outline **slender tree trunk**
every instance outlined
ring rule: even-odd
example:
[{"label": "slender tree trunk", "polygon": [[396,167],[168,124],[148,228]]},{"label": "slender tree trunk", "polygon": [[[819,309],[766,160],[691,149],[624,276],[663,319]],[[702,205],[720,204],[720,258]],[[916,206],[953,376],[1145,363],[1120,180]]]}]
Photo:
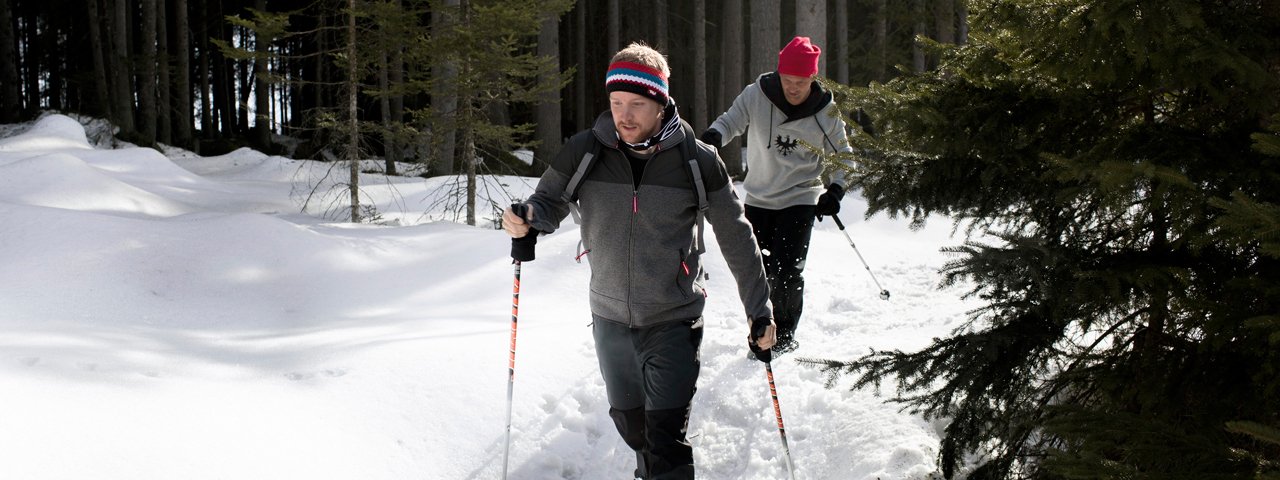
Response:
[{"label": "slender tree trunk", "polygon": [[[827,17],[826,0],[796,0],[796,36],[805,36],[810,37],[811,42],[827,53],[830,46],[826,40],[826,27]],[[829,54],[820,55],[819,61],[818,76],[826,76],[827,58]],[[774,50],[780,50],[780,47]]]},{"label": "slender tree trunk", "polygon": [[45,43],[42,36],[38,35],[38,31],[34,23],[25,21],[19,33],[19,38],[24,38],[23,42],[26,47],[19,62],[20,73],[25,84],[21,94],[24,103],[23,116],[33,116],[41,107],[40,97],[40,75],[44,57]]},{"label": "slender tree trunk", "polygon": [[379,97],[379,102],[383,131],[384,161],[384,172],[388,175],[396,175],[396,162],[392,158],[392,151],[396,150],[394,135],[392,131],[391,104],[390,98],[386,93],[390,88],[389,72],[390,68],[390,53],[383,50],[378,71],[379,88],[382,93]]},{"label": "slender tree trunk", "polygon": [[148,145],[154,145],[156,138],[157,109],[156,102],[156,4],[157,0],[140,0],[141,14],[141,37],[138,42],[140,47],[139,64],[137,71],[137,81],[139,110],[138,129],[142,142]]},{"label": "slender tree trunk", "polygon": [[187,0],[174,0],[173,14],[176,43],[175,42],[173,95],[174,111],[176,118],[174,122],[174,141],[176,145],[185,148],[192,148],[192,125],[193,121],[191,92],[192,88],[190,77],[191,69],[190,63],[191,53],[190,31]]},{"label": "slender tree trunk", "polygon": [[[607,4],[608,26],[608,41],[607,48],[610,56],[621,49],[621,5],[619,0],[608,0]],[[585,18],[583,22],[585,26]]]},{"label": "slender tree trunk", "polygon": [[669,17],[668,4],[665,0],[654,0],[655,6],[654,10],[652,14],[654,30],[652,43],[655,48],[664,54],[668,54],[667,48],[669,35],[668,20]]},{"label": "slender tree trunk", "polygon": [[[458,77],[457,65],[450,62],[444,62],[433,66],[433,75],[437,80],[434,84],[432,102],[437,118],[431,132],[432,137],[431,141],[436,173],[445,175],[454,174],[459,103],[455,84]],[[443,12],[439,15],[433,15],[433,28],[437,31],[444,31],[454,22],[458,21],[458,13],[461,5],[459,0],[445,0]]]},{"label": "slender tree trunk", "polygon": [[[561,112],[559,100],[561,89],[547,94],[536,106],[536,114],[535,137],[538,141],[535,158],[549,165],[561,146]],[[552,58],[554,69],[541,76],[538,82],[544,84],[558,81],[558,74],[560,70],[559,17],[555,15],[548,15],[543,21],[538,43],[537,50],[539,56]],[[530,167],[536,167],[536,162]]]},{"label": "slender tree trunk", "polygon": [[[88,104],[91,105],[90,114],[97,115],[104,118],[114,118],[111,111],[109,99],[110,98],[104,54],[103,17],[101,10],[102,0],[88,0],[88,18],[90,33],[90,44],[88,45],[92,59],[94,72],[94,89],[92,94],[93,98]],[[13,85],[7,79],[1,83],[6,85]],[[7,54],[4,58],[11,58]]]},{"label": "slender tree trunk", "polygon": [[967,0],[960,0],[957,5],[958,26],[956,42],[962,45],[968,43],[968,15]]},{"label": "slender tree trunk", "polygon": [[216,139],[216,110],[214,106],[212,92],[213,87],[211,79],[213,75],[211,42],[209,41],[208,0],[195,0],[200,6],[198,10],[201,14],[198,24],[201,28],[199,35],[200,50],[201,122],[201,132],[204,139]]},{"label": "slender tree trunk", "polygon": [[111,27],[112,47],[112,64],[113,80],[112,84],[114,105],[113,110],[116,115],[114,119],[116,126],[125,132],[133,132],[135,128],[132,99],[133,95],[130,78],[128,30],[129,32],[128,11],[129,0],[110,0],[113,6]]},{"label": "slender tree trunk", "polygon": [[694,0],[693,9],[694,62],[693,81],[694,82],[693,117],[690,121],[696,128],[706,128],[708,124],[708,104],[707,65],[706,18],[706,0]]},{"label": "slender tree trunk", "polygon": [[835,23],[834,39],[830,42],[834,48],[831,57],[834,61],[834,78],[836,82],[845,85],[849,84],[849,36],[848,32],[849,18],[848,2],[838,0],[834,2],[835,8],[833,19]]},{"label": "slender tree trunk", "polygon": [[780,8],[778,3],[772,0],[751,0],[750,7],[751,22],[753,33],[750,37],[751,44],[749,49],[751,53],[750,64],[750,70],[752,78],[759,74],[776,70],[777,64],[777,52],[782,48],[779,44],[780,36]]},{"label": "slender tree trunk", "polygon": [[0,123],[13,123],[19,120],[19,114],[22,108],[21,93],[19,89],[19,78],[16,45],[12,7],[8,0],[0,1]]},{"label": "slender tree trunk", "polygon": [[157,7],[157,55],[156,59],[157,71],[157,92],[158,96],[157,111],[157,141],[168,145],[172,145],[172,127],[171,114],[173,107],[171,96],[171,87],[169,37],[168,18],[169,14],[165,0],[158,0]]},{"label": "slender tree trunk", "polygon": [[[466,174],[466,225],[476,226],[476,221],[477,166],[476,157],[474,115],[476,107],[471,96],[476,93],[468,89],[463,89],[458,92],[459,127],[462,138],[462,157],[461,161]],[[464,25],[470,25],[469,1],[461,0],[459,20]],[[460,67],[459,78],[470,79],[471,75],[468,64],[464,62]]]},{"label": "slender tree trunk", "polygon": [[[233,99],[236,116],[236,132],[248,134],[251,127],[249,115],[251,109],[250,100],[252,93],[253,62],[228,58],[227,60],[234,83],[236,87],[232,92],[231,98]],[[230,28],[230,35],[234,37],[238,36],[240,45],[249,45],[251,41],[251,35],[247,28]]]},{"label": "slender tree trunk", "polygon": [[348,12],[346,56],[347,64],[347,77],[346,81],[347,97],[347,125],[349,136],[347,146],[346,158],[349,163],[349,181],[351,220],[353,224],[361,222],[359,198],[359,139],[357,97],[358,84],[356,54],[356,39],[355,0],[347,0]]},{"label": "slender tree trunk", "polygon": [[[721,60],[721,101],[717,112],[726,112],[747,82],[744,79],[744,48],[743,35],[745,15],[743,9],[743,0],[724,0],[722,16]],[[732,177],[740,179],[744,177],[740,146],[742,141],[736,138],[720,148],[720,155]],[[709,119],[710,123],[715,119]]]},{"label": "slender tree trunk", "polygon": [[[575,96],[576,130],[589,128],[592,119],[588,101],[590,89],[587,82],[587,65],[592,64],[588,60],[586,50],[586,34],[587,26],[586,17],[587,7],[585,2],[579,2],[576,6],[577,11],[575,47],[578,67],[576,71],[575,89],[577,93]],[[617,11],[617,0],[610,0],[608,13],[610,25],[609,30],[609,54],[611,55],[618,50]]]},{"label": "slender tree trunk", "polygon": [[924,72],[927,68],[926,57],[923,48],[915,38],[927,35],[925,20],[925,0],[913,0],[913,9],[915,21],[913,25],[912,51],[913,57],[913,67],[915,72]]},{"label": "slender tree trunk", "polygon": [[955,9],[954,0],[936,0],[934,6],[934,13],[936,33],[936,40],[941,43],[956,43],[955,32]]},{"label": "slender tree trunk", "polygon": [[[271,139],[272,127],[270,119],[271,101],[271,96],[268,67],[268,55],[270,51],[270,40],[260,33],[255,32],[254,43],[257,54],[254,59],[255,95],[255,109],[254,124],[257,143],[262,149],[271,146]],[[255,0],[255,10],[266,11],[266,0]]]},{"label": "slender tree trunk", "polygon": [[[403,119],[404,96],[397,88],[395,93],[389,97],[388,107],[390,120],[393,130],[393,134],[387,146],[387,159],[394,165],[403,160],[400,132]],[[398,45],[392,48],[389,56],[388,81],[391,87],[400,87],[404,82],[404,74],[403,47]],[[403,7],[402,0],[392,0],[398,8]]]},{"label": "slender tree trunk", "polygon": [[[237,113],[234,91],[235,80],[231,60],[223,55],[215,48],[210,52],[213,69],[213,100],[220,125],[220,134],[225,135],[232,135],[237,131],[236,124]],[[211,10],[206,21],[212,32],[217,38],[230,44],[232,39],[226,30],[226,23],[223,19],[224,13],[220,0],[212,0]]]}]

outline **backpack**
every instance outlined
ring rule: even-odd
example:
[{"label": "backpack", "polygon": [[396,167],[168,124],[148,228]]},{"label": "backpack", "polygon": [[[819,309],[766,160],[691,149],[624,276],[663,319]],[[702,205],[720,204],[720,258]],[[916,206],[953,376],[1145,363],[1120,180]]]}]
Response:
[{"label": "backpack", "polygon": [[[685,137],[678,147],[681,157],[687,160],[688,170],[698,204],[698,210],[696,216],[696,230],[691,252],[701,253],[705,252],[705,244],[703,240],[705,211],[709,208],[706,190],[696,155],[696,139],[692,129],[687,122],[681,121]],[[603,147],[602,143],[593,134],[590,148],[583,156],[561,195],[561,199],[567,203],[575,222],[581,226],[581,217],[577,204],[579,187],[591,170]],[[585,248],[581,239],[575,259],[579,262],[581,258],[590,252],[590,248]]]}]

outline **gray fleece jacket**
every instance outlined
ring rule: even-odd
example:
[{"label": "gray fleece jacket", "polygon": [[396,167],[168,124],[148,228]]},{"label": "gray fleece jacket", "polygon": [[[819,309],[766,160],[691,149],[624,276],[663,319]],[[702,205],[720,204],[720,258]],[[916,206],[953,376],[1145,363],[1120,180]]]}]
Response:
[{"label": "gray fleece jacket", "polygon": [[[723,144],[744,133],[749,134],[746,143],[748,172],[743,183],[746,204],[776,210],[798,205],[814,205],[825,190],[823,180],[824,168],[819,155],[799,144],[799,139],[827,153],[853,151],[847,140],[845,122],[835,113],[836,107],[831,95],[815,82],[814,89],[805,105],[787,108],[795,111],[790,118],[779,106],[780,89],[772,100],[767,90],[769,86],[780,85],[776,73],[761,74],[756,82],[746,87],[728,110],[716,119],[710,127],[720,133]],[[835,183],[845,187],[844,172],[834,170],[828,183]]]},{"label": "gray fleece jacket", "polygon": [[[603,146],[588,175],[578,188],[578,206],[582,218],[581,233],[591,267],[590,294],[591,311],[595,316],[634,327],[644,327],[701,316],[705,305],[705,291],[702,284],[702,259],[694,244],[698,204],[687,160],[680,157],[679,146],[687,134],[683,128],[657,146],[657,152],[646,162],[638,188],[634,187],[632,167],[619,148],[615,127],[608,111],[598,118],[593,128],[573,135],[543,175],[528,203],[534,210],[532,226],[543,232],[554,232],[569,213],[569,205],[560,197],[582,158],[598,140]],[[705,215],[735,280],[748,319],[772,316],[768,287],[759,250],[740,201],[723,164],[713,149],[698,141],[696,156],[707,193],[709,208]]]}]

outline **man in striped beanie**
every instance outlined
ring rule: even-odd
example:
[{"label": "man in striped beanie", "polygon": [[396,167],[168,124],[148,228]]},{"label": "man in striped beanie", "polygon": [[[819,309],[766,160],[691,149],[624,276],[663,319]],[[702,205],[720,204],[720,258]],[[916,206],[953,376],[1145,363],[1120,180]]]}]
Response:
[{"label": "man in striped beanie", "polygon": [[589,296],[595,348],[610,407],[609,413],[625,443],[637,453],[636,477],[648,479],[694,479],[693,451],[685,435],[698,375],[705,302],[700,216],[713,226],[722,255],[735,278],[749,328],[748,345],[764,354],[775,343],[767,283],[760,254],[735,189],[715,150],[693,138],[693,130],[680,119],[668,88],[669,69],[665,56],[644,44],[632,44],[614,56],[604,79],[611,110],[600,115],[592,128],[573,136],[543,174],[522,218],[509,209],[504,214],[503,227],[513,239],[555,231],[574,206],[580,215],[581,238],[592,270]]}]

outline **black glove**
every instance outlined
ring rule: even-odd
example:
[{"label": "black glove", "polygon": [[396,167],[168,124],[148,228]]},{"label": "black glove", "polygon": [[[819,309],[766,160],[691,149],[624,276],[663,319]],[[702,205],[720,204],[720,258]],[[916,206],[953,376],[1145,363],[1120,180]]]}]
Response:
[{"label": "black glove", "polygon": [[705,143],[710,145],[718,150],[721,146],[722,136],[720,132],[709,127],[707,130],[702,133],[699,139]]},{"label": "black glove", "polygon": [[772,324],[772,320],[769,316],[752,319],[751,326],[751,331],[748,345],[755,359],[767,363],[771,362],[771,350],[767,349],[761,349],[757,344],[757,340],[767,334],[768,328]]},{"label": "black glove", "polygon": [[[531,227],[529,231],[525,236],[512,239],[511,256],[514,260],[522,262],[535,260],[535,249],[537,238],[539,231]],[[511,206],[512,212],[523,220],[527,218],[526,214],[528,206],[522,203],[518,203]]]},{"label": "black glove", "polygon": [[839,185],[834,183],[827,186],[827,191],[819,196],[815,209],[815,214],[820,221],[823,216],[839,214],[840,209],[840,202],[844,195],[844,189]]}]

